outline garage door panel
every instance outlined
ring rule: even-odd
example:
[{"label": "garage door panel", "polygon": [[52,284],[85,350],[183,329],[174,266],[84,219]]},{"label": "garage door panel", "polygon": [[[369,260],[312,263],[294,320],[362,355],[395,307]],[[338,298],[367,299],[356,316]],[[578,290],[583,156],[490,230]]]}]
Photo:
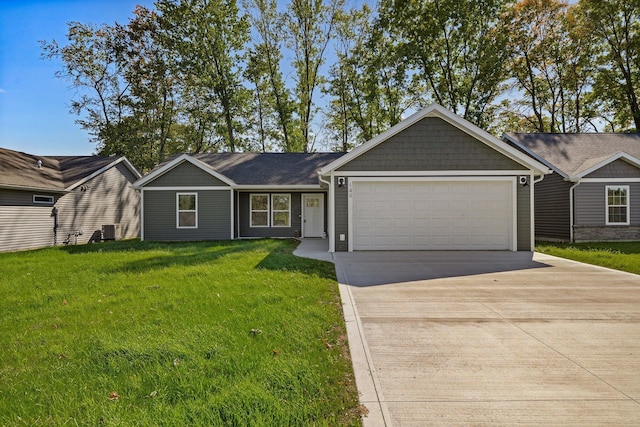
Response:
[{"label": "garage door panel", "polygon": [[496,181],[431,181],[409,182],[353,182],[352,218],[353,222],[353,248],[357,250],[401,250],[511,249],[513,218],[513,180],[500,180]]}]

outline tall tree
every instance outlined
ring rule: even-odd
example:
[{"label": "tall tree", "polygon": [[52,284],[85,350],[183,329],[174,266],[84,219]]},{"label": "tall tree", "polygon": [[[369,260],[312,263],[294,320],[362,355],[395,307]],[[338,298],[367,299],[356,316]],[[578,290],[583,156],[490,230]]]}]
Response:
[{"label": "tall tree", "polygon": [[[204,110],[189,109],[189,113],[200,115],[195,120],[205,126],[209,125],[221,139],[226,149],[232,152],[243,145],[237,134],[242,132],[242,120],[246,113],[248,94],[241,82],[241,72],[238,66],[249,38],[249,25],[245,16],[241,16],[234,0],[160,0],[155,4],[161,15],[161,22],[168,46],[174,56],[176,74],[183,79],[185,97],[205,102],[207,106]],[[195,150],[201,150],[202,146],[196,146]],[[207,129],[203,129],[201,134],[206,133]]]},{"label": "tall tree", "polygon": [[355,145],[366,141],[400,121],[402,113],[408,108],[408,99],[405,93],[406,70],[404,61],[397,57],[397,49],[387,32],[378,25],[370,8],[365,4],[359,9],[353,9],[340,14],[336,25],[335,48],[337,60],[330,69],[330,84],[327,91],[332,97],[328,111],[329,125],[340,139],[340,151],[347,151]]},{"label": "tall tree", "polygon": [[635,132],[640,130],[640,0],[610,0],[606,1],[590,0],[580,0],[579,6],[584,18],[584,23],[592,37],[591,41],[596,43],[600,53],[597,58],[598,70],[594,86],[595,97],[599,102],[598,107],[613,130],[623,130],[631,126],[635,127]]},{"label": "tall tree", "polygon": [[337,15],[343,4],[343,0],[329,0],[329,4],[325,4],[323,0],[291,0],[285,15],[287,34],[287,44],[294,54],[293,66],[296,76],[296,83],[295,94],[298,101],[297,107],[298,125],[302,135],[301,141],[288,147],[288,151],[302,151],[306,152],[312,149],[313,142],[311,138],[312,133],[310,128],[314,115],[316,107],[314,99],[316,92],[325,84],[325,78],[320,74],[320,69],[326,58],[327,48],[333,33]]},{"label": "tall tree", "polygon": [[[178,82],[171,72],[167,52],[160,40],[161,33],[157,13],[142,6],[137,6],[134,12],[134,16],[127,25],[114,25],[118,34],[117,41],[122,52],[123,76],[130,86],[130,102],[131,114],[128,142],[131,153],[127,156],[131,158],[139,157],[139,163],[146,169],[151,168],[165,159],[168,154],[184,148],[176,139],[172,131],[178,119]],[[108,149],[108,144],[102,150]],[[136,137],[138,141],[131,141]]]},{"label": "tall tree", "polygon": [[122,52],[119,48],[115,27],[106,25],[96,26],[72,21],[68,26],[67,38],[69,43],[61,47],[56,40],[49,42],[41,41],[42,54],[45,59],[59,58],[64,66],[61,71],[56,72],[57,77],[68,80],[78,92],[78,97],[71,101],[71,112],[79,116],[76,122],[92,136],[93,141],[98,143],[99,149],[111,143],[114,154],[125,154],[125,147],[122,143],[123,132],[120,126],[129,112],[129,84],[123,79],[122,60]]},{"label": "tall tree", "polygon": [[492,121],[487,112],[487,107],[501,92],[505,74],[505,52],[506,34],[500,29],[498,17],[507,0],[380,0],[380,21],[394,37],[398,38],[402,55],[410,68],[409,72],[413,81],[410,89],[418,104],[423,105],[435,101],[480,126],[485,126]]},{"label": "tall tree", "polygon": [[[256,87],[256,97],[259,102],[259,111],[263,112],[261,128],[263,134],[270,134],[267,122],[273,122],[275,126],[274,143],[285,151],[291,151],[300,146],[301,133],[295,126],[294,118],[295,104],[291,96],[291,91],[286,87],[281,68],[281,62],[283,58],[282,49],[285,37],[283,31],[284,19],[277,9],[277,2],[273,0],[245,0],[243,4],[248,13],[252,26],[258,38],[254,42],[246,76]],[[275,120],[270,120],[270,114],[275,115]]]},{"label": "tall tree", "polygon": [[510,37],[508,45],[510,56],[508,63],[512,83],[511,88],[515,98],[508,107],[508,114],[512,119],[510,124],[520,131],[555,132],[579,132],[589,126],[590,118],[586,95],[592,82],[593,67],[591,42],[575,14],[575,7],[558,0],[522,0],[510,8],[503,16],[504,27],[508,30]]}]

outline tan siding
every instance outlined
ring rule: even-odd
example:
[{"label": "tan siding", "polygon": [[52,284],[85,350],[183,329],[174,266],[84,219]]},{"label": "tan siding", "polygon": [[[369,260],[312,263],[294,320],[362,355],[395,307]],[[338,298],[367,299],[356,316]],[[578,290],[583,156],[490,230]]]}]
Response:
[{"label": "tan siding", "polygon": [[53,245],[54,241],[54,233],[53,231],[54,219],[51,214],[53,207],[51,206],[42,207],[38,206],[0,206],[0,252],[12,251],[44,247]]},{"label": "tan siding", "polygon": [[145,185],[148,187],[174,187],[178,186],[182,187],[205,186],[227,186],[227,184],[215,177],[190,163],[185,161],[147,184]]},{"label": "tan siding", "polygon": [[0,206],[42,206],[44,205],[33,204],[33,196],[36,195],[49,196],[53,196],[55,202],[60,196],[60,194],[48,193],[44,191],[29,191],[7,190],[0,190]]},{"label": "tan siding", "polygon": [[[139,236],[140,228],[140,194],[134,190],[130,184],[136,179],[123,165],[120,164],[87,182],[61,198],[57,205],[59,209],[59,240],[64,240],[69,233],[74,233],[75,230],[81,230],[84,234],[78,238],[78,243],[87,243],[94,231],[101,230],[102,225],[111,224],[120,224],[122,238],[134,238]],[[86,191],[81,190],[86,187]]]}]

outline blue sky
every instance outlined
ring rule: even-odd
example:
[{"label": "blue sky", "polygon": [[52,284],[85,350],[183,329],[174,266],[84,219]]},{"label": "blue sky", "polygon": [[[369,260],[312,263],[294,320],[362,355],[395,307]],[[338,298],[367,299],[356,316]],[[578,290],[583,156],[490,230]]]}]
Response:
[{"label": "blue sky", "polygon": [[75,123],[77,116],[69,113],[69,103],[74,94],[67,81],[55,77],[54,73],[62,68],[58,60],[41,60],[39,40],[56,40],[62,44],[66,43],[67,22],[74,21],[98,24],[127,23],[137,3],[152,8],[153,0],[0,0],[0,147],[42,155],[87,155],[95,153],[95,144],[89,141],[89,135]]}]

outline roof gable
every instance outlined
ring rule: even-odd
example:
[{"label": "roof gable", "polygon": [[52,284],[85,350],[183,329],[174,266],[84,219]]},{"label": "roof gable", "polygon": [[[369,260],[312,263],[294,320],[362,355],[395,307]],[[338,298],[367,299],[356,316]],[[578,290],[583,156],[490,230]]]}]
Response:
[{"label": "roof gable", "polygon": [[541,161],[567,179],[579,179],[618,159],[622,159],[635,166],[636,160],[640,158],[640,134],[585,133],[581,134],[517,133],[507,133],[502,138]]},{"label": "roof gable", "polygon": [[16,151],[0,148],[0,187],[17,189],[40,190],[62,193],[67,192],[116,165],[122,163],[137,177],[142,176],[125,157],[85,156],[38,156]]},{"label": "roof gable", "polygon": [[415,125],[425,118],[437,118],[442,120],[490,148],[527,169],[531,169],[536,173],[549,173],[548,167],[514,148],[464,119],[456,115],[438,104],[434,103],[399,123],[372,139],[366,142],[341,158],[320,169],[321,175],[326,175],[333,171],[342,168],[348,169],[345,165],[380,145],[391,140],[395,136]]},{"label": "roof gable", "polygon": [[474,137],[438,117],[426,117],[392,136],[384,143],[379,144],[337,169],[337,171],[383,171],[387,172],[398,171],[406,172],[417,171],[474,171],[497,170],[509,171],[518,170],[524,172],[529,170],[511,158],[504,155],[486,144],[481,143]]},{"label": "roof gable", "polygon": [[601,170],[619,161],[622,161],[626,164],[630,165],[636,169],[640,168],[640,159],[629,155],[623,152],[619,152],[612,156],[593,159],[589,159],[575,171],[575,174],[570,177],[571,180],[575,180],[586,177],[593,174],[597,171]]},{"label": "roof gable", "polygon": [[225,184],[231,186],[236,185],[232,180],[216,171],[206,164],[198,160],[187,154],[183,154],[178,156],[164,164],[161,165],[139,180],[134,185],[134,187],[139,188],[147,185],[185,162],[187,162],[206,173],[214,177]]}]

